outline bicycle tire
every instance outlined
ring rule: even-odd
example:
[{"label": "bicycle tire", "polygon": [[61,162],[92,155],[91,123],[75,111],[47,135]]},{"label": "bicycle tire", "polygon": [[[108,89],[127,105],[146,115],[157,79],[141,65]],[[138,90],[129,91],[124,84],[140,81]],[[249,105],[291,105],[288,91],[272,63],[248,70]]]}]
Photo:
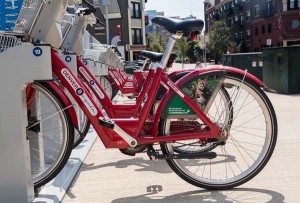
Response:
[{"label": "bicycle tire", "polygon": [[[72,150],[74,135],[74,129],[72,121],[66,106],[65,105],[53,89],[44,82],[36,82],[29,85],[36,91],[34,95],[31,99],[27,98],[27,103],[31,103],[28,110],[28,125],[26,131],[28,141],[29,139],[32,176],[34,187],[36,189],[41,187],[53,179],[63,168],[67,162]],[[31,106],[33,100],[36,100],[34,106]],[[52,127],[57,124],[57,129]]]},{"label": "bicycle tire", "polygon": [[[212,150],[217,154],[216,158],[211,160],[201,159],[199,161],[195,159],[188,159],[180,160],[172,159],[166,160],[168,164],[174,172],[184,180],[195,186],[211,190],[221,190],[234,188],[250,180],[258,174],[266,165],[271,157],[275,147],[277,138],[277,121],[275,112],[269,99],[260,87],[251,81],[238,75],[232,74],[228,74],[223,82],[223,86],[228,92],[233,103],[234,115],[230,128],[230,132],[226,142]],[[160,124],[160,134],[167,137],[170,132],[171,119],[163,118]],[[172,147],[171,143],[161,143],[161,149],[164,155],[169,155],[175,153]]]}]

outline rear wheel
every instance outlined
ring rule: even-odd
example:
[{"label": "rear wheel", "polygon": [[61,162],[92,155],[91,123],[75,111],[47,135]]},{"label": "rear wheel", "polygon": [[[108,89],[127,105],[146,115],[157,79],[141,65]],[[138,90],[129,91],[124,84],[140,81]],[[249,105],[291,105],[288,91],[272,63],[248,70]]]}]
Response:
[{"label": "rear wheel", "polygon": [[40,187],[52,180],[61,170],[67,162],[72,150],[74,135],[74,128],[69,114],[67,108],[55,92],[45,83],[33,83],[28,86],[28,90],[30,88],[32,94],[27,95],[27,103],[28,125],[26,131],[30,146],[31,169],[32,173],[32,178],[35,188]]},{"label": "rear wheel", "polygon": [[[196,186],[208,189],[218,190],[223,189],[229,189],[240,185],[250,180],[262,170],[269,160],[273,152],[276,143],[277,135],[277,122],[275,113],[271,103],[263,91],[257,85],[250,81],[239,76],[233,75],[227,75],[222,83],[222,87],[218,91],[226,90],[229,96],[229,100],[231,103],[232,117],[221,116],[219,120],[211,119],[215,122],[219,125],[221,129],[226,129],[228,133],[223,141],[214,140],[206,140],[206,146],[216,146],[209,150],[216,153],[217,157],[211,160],[205,159],[173,159],[167,160],[170,167],[182,178],[188,182]],[[173,133],[173,129],[177,129],[171,126],[179,120],[165,117],[161,121],[160,134],[167,136]],[[181,124],[187,124],[190,128],[183,128],[187,130],[207,129],[200,119],[189,120],[191,119],[180,117]],[[174,143],[161,143],[162,152],[167,155],[179,153],[174,148]],[[219,115],[226,115],[228,111],[228,106],[224,105],[222,111],[218,110]],[[194,148],[195,141],[188,141],[187,139],[185,148],[189,147]],[[216,111],[216,107],[212,104],[207,114],[211,118],[210,111]]]}]

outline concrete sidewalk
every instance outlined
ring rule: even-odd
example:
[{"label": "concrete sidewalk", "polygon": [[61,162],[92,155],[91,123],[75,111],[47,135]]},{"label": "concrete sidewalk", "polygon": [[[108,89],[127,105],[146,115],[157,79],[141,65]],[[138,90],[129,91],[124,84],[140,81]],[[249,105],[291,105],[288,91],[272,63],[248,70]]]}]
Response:
[{"label": "concrete sidewalk", "polygon": [[111,202],[118,203],[165,202],[187,202],[191,203],[208,202],[238,202],[242,203],[249,202],[258,203],[267,202],[278,203],[282,202],[295,203],[300,202],[300,160],[299,156],[300,152],[300,95],[292,95],[292,96],[273,94],[268,94],[274,106],[277,115],[279,132],[277,143],[274,154],[266,167],[255,178],[243,185],[235,189],[226,191],[209,191],[199,188],[193,186],[184,181],[175,174],[164,161],[150,161],[146,154],[139,154],[134,157],[125,156],[117,150],[105,150],[99,138],[95,143],[76,177],[68,191],[63,201],[65,203],[89,202],[94,203],[98,202],[105,203]]}]

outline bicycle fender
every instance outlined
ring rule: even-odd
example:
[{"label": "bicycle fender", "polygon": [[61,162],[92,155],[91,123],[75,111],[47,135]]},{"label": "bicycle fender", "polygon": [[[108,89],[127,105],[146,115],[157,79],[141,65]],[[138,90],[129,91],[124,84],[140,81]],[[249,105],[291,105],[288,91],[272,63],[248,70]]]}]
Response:
[{"label": "bicycle fender", "polygon": [[70,106],[70,108],[67,108],[69,113],[72,120],[72,122],[75,128],[78,128],[78,121],[77,117],[76,112],[72,103],[68,97],[65,93],[55,82],[51,81],[47,81],[46,83],[56,92],[61,99],[64,104],[68,107]]},{"label": "bicycle fender", "polygon": [[223,71],[247,77],[249,79],[261,87],[265,87],[265,84],[259,79],[250,73],[243,70],[232,67],[219,65],[215,65],[217,66],[212,66],[205,68],[198,69],[192,72],[188,75],[179,80],[178,79],[177,85],[179,85],[180,86],[183,82],[192,78],[196,76],[197,75],[209,72],[219,71]]},{"label": "bicycle fender", "polygon": [[[239,75],[244,76],[252,81],[262,88],[266,87],[264,83],[256,77],[253,75],[243,70],[232,67],[226,66],[212,66],[212,67],[197,69],[185,75],[176,82],[176,85],[179,87],[185,82],[197,76],[198,75],[211,72],[218,72],[222,71]],[[160,114],[161,115],[165,105],[169,98],[173,92],[171,91],[167,91],[160,102],[160,103],[155,114],[154,122],[153,126],[153,130],[152,132],[154,136],[158,136],[158,130],[160,118]]]}]

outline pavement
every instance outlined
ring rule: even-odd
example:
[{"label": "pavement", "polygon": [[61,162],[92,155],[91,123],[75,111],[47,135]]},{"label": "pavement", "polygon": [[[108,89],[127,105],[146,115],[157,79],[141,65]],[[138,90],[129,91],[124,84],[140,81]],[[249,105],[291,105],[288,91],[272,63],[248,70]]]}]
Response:
[{"label": "pavement", "polygon": [[277,144],[275,150],[271,159],[265,168],[254,178],[250,181],[234,189],[225,191],[210,191],[193,186],[184,181],[175,174],[163,160],[150,160],[146,154],[139,154],[134,157],[130,157],[122,154],[117,149],[105,149],[100,140],[97,138],[94,144],[83,163],[80,169],[68,190],[62,202],[65,203],[95,203],[99,202],[104,203],[155,203],[170,202],[174,203],[185,202],[193,203],[206,202],[217,202],[260,203],[264,202],[277,203],[285,202],[292,203],[300,203],[300,160],[299,156],[300,152],[300,95],[290,95],[268,94],[277,114],[278,126],[279,127]]}]

